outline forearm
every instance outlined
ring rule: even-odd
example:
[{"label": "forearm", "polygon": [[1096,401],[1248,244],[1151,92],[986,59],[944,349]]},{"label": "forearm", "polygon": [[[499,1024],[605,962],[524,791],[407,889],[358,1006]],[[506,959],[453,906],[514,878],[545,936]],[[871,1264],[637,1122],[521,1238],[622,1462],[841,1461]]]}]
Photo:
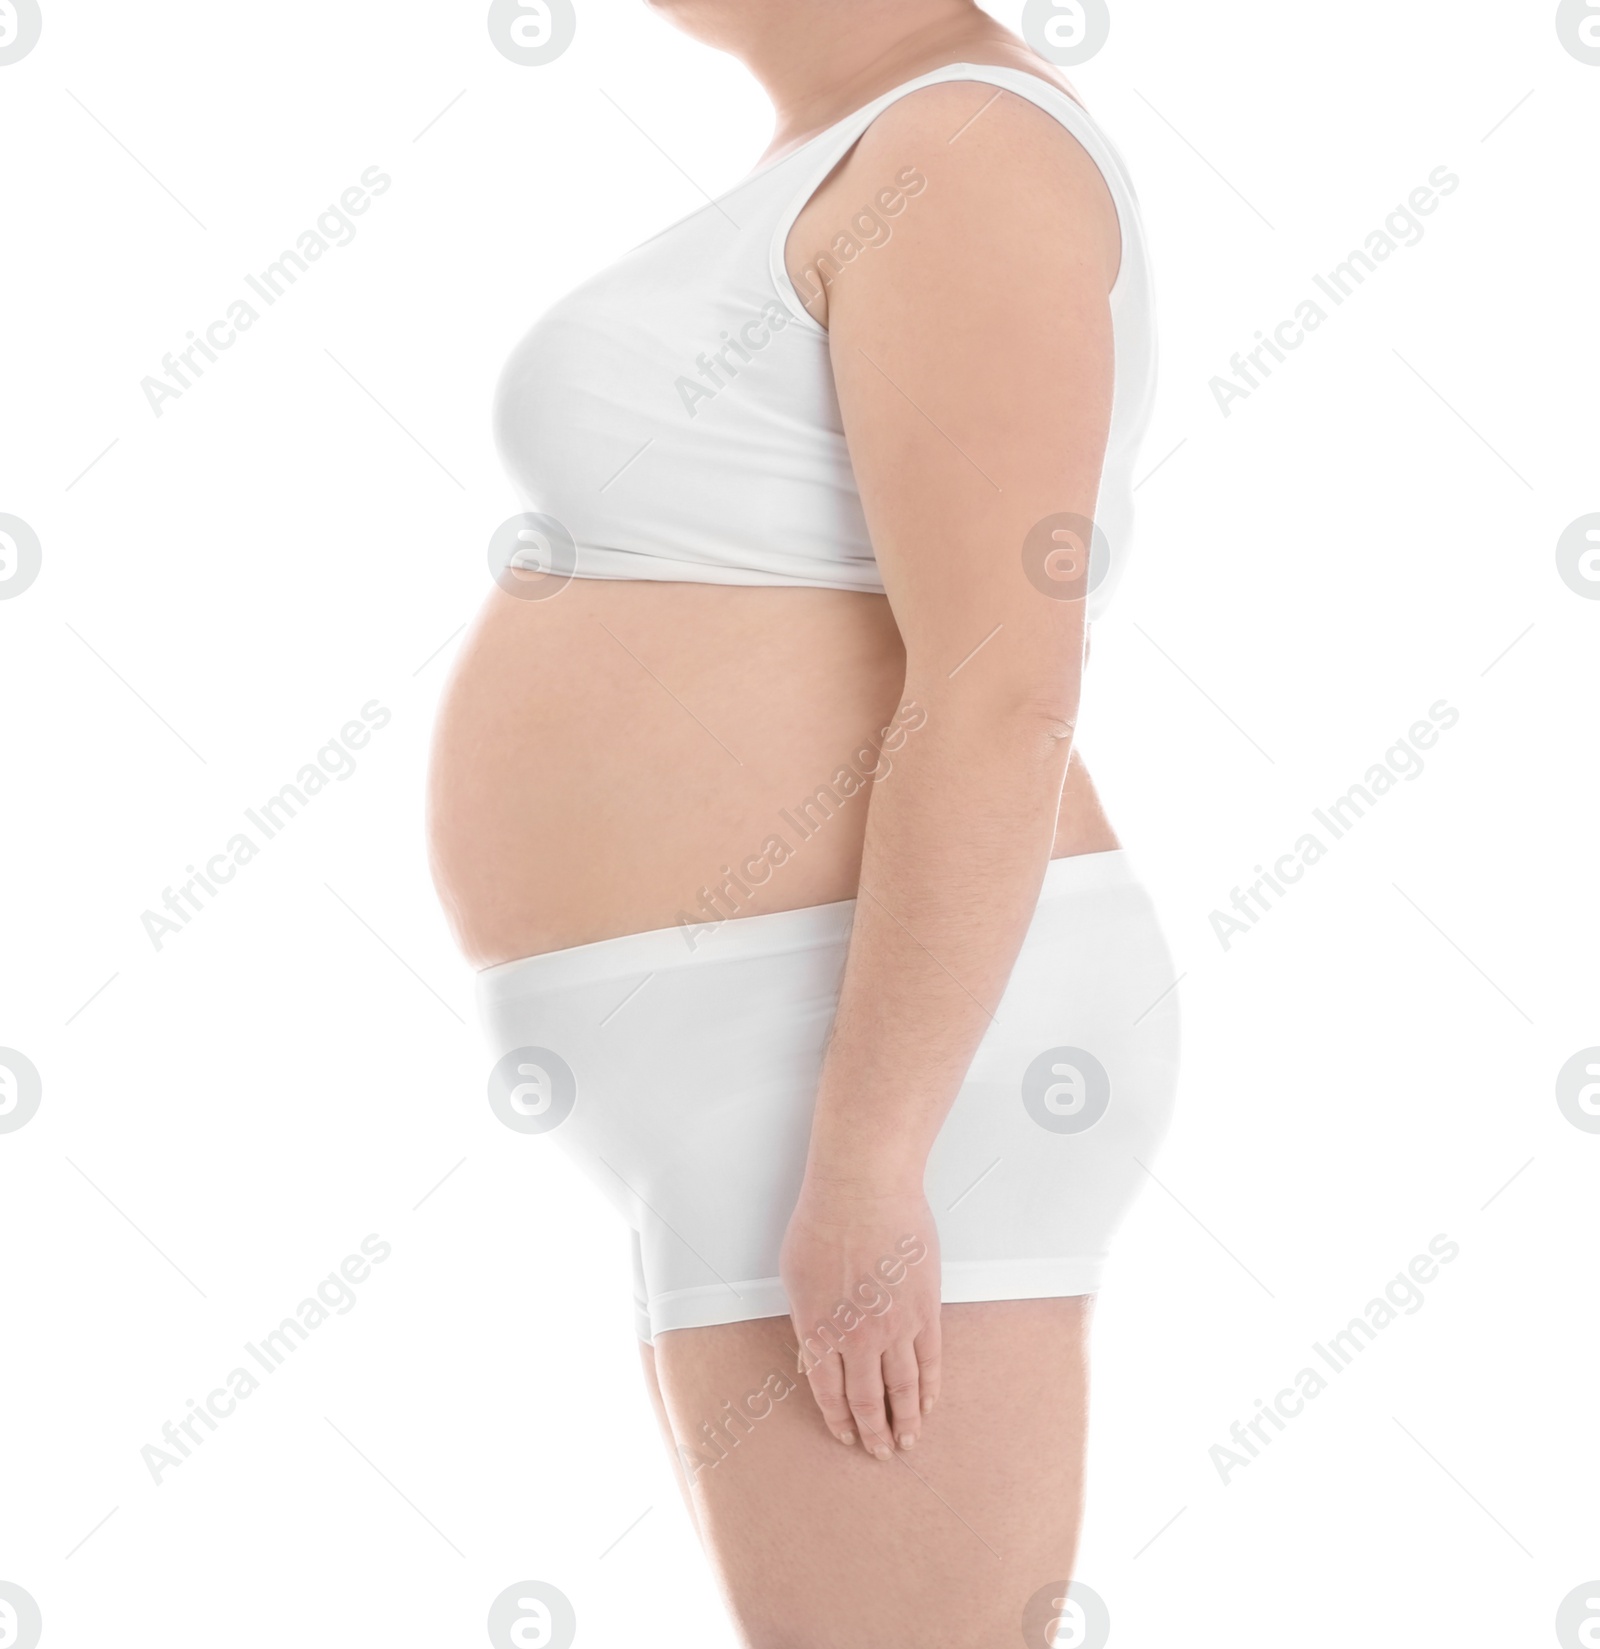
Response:
[{"label": "forearm", "polygon": [[870,798],[859,896],[835,1024],[822,1069],[807,1169],[808,1183],[866,1195],[920,1189],[927,1155],[1001,998],[1031,917],[1051,850],[1056,816],[1070,750],[1070,724],[1040,709],[986,696],[937,691],[920,695],[909,683],[907,695],[925,706],[929,719],[905,743]]}]

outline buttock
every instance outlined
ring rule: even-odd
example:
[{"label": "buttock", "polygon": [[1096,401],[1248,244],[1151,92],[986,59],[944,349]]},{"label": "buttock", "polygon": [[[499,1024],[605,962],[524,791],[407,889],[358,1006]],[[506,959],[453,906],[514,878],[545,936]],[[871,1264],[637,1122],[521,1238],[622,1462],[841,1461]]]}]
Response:
[{"label": "buttock", "polygon": [[[631,1227],[639,1336],[788,1313],[777,1265],[782,1236],[800,1189],[821,1062],[836,1006],[855,906],[843,901],[702,926],[655,930],[506,963],[477,975],[478,1005],[491,1057],[490,1102],[509,1127],[541,1136],[591,1178]],[[1179,1021],[1173,964],[1151,902],[1122,849],[1053,860],[1003,997],[930,1154],[925,1186],[940,1238],[943,1299],[954,1301],[1082,1295],[1099,1291],[1113,1236],[1141,1186],[1170,1119],[1178,1073]]]}]

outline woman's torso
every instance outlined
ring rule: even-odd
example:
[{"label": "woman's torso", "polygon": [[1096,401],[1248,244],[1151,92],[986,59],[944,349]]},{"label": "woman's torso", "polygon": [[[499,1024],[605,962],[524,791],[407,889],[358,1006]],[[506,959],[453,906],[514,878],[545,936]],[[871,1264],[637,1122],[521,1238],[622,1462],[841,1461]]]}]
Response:
[{"label": "woman's torso", "polygon": [[[546,576],[504,573],[465,642],[439,716],[430,784],[430,838],[436,882],[467,957],[477,967],[633,932],[713,921],[854,897],[872,780],[916,734],[916,713],[899,706],[905,661],[893,617],[877,583],[832,399],[825,333],[801,306],[809,250],[828,246],[827,226],[856,216],[863,180],[835,162],[854,140],[849,120],[761,168],[729,195],[652,239],[549,313],[508,362],[496,416],[503,453],[528,507],[561,522],[562,544],[537,541]],[[1153,368],[1142,245],[1129,244],[1134,212],[1126,194],[1114,204],[1122,225],[1121,320],[1118,335],[1121,426],[1115,416],[1098,521],[1110,525],[1112,556],[1090,579],[1114,582],[1131,512],[1130,470]],[[1054,857],[1116,846],[1085,769],[1075,755],[1061,801]],[[750,331],[725,324],[744,312],[768,319]]]}]

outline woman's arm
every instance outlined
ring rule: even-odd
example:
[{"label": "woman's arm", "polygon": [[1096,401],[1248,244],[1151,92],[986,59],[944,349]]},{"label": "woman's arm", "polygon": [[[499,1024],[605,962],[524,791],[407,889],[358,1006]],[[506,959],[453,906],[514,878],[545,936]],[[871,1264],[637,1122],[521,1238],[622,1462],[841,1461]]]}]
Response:
[{"label": "woman's arm", "polygon": [[[837,1016],[823,1067],[805,1181],[784,1245],[783,1272],[813,1389],[833,1433],[886,1458],[889,1435],[909,1447],[938,1391],[939,1257],[922,1181],[929,1151],[999,1002],[1033,911],[1050,854],[1077,707],[1085,636],[1083,600],[1048,596],[1029,576],[1024,555],[1042,555],[1036,526],[1052,514],[1093,515],[1111,410],[1112,338],[1107,297],[1120,259],[1115,207],[1095,164],[1059,123],[1024,100],[977,83],[949,83],[912,94],[884,112],[827,187],[839,203],[871,198],[911,164],[928,179],[880,244],[860,252],[826,292],[826,321],[845,430],[882,577],[907,651],[904,696],[926,714],[870,797],[859,899]],[[839,1317],[840,1300],[872,1301],[892,1299]],[[889,1286],[861,1293],[863,1279]]]}]

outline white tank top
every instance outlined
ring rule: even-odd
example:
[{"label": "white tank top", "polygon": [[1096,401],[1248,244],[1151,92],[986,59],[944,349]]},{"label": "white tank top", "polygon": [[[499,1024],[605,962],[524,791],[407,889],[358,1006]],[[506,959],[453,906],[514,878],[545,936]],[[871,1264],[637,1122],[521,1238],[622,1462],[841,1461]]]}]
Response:
[{"label": "white tank top", "polygon": [[[1154,398],[1156,355],[1152,288],[1136,195],[1115,149],[1075,99],[1025,70],[953,63],[897,87],[756,172],[726,194],[658,234],[557,302],[518,344],[503,370],[494,402],[496,443],[526,510],[546,518],[525,541],[539,545],[511,565],[584,577],[883,591],[844,436],[824,327],[811,318],[784,263],[788,234],[802,207],[880,112],[920,87],[953,81],[987,82],[1023,97],[1061,121],[1096,162],[1113,197],[1121,229],[1121,265],[1110,299],[1116,359],[1110,432],[1094,520],[1099,536],[1089,559],[1087,617],[1101,615],[1127,560],[1133,517],[1133,466]],[[910,169],[873,199],[880,223],[889,230],[920,175]],[[859,219],[858,241],[880,232]]]}]

